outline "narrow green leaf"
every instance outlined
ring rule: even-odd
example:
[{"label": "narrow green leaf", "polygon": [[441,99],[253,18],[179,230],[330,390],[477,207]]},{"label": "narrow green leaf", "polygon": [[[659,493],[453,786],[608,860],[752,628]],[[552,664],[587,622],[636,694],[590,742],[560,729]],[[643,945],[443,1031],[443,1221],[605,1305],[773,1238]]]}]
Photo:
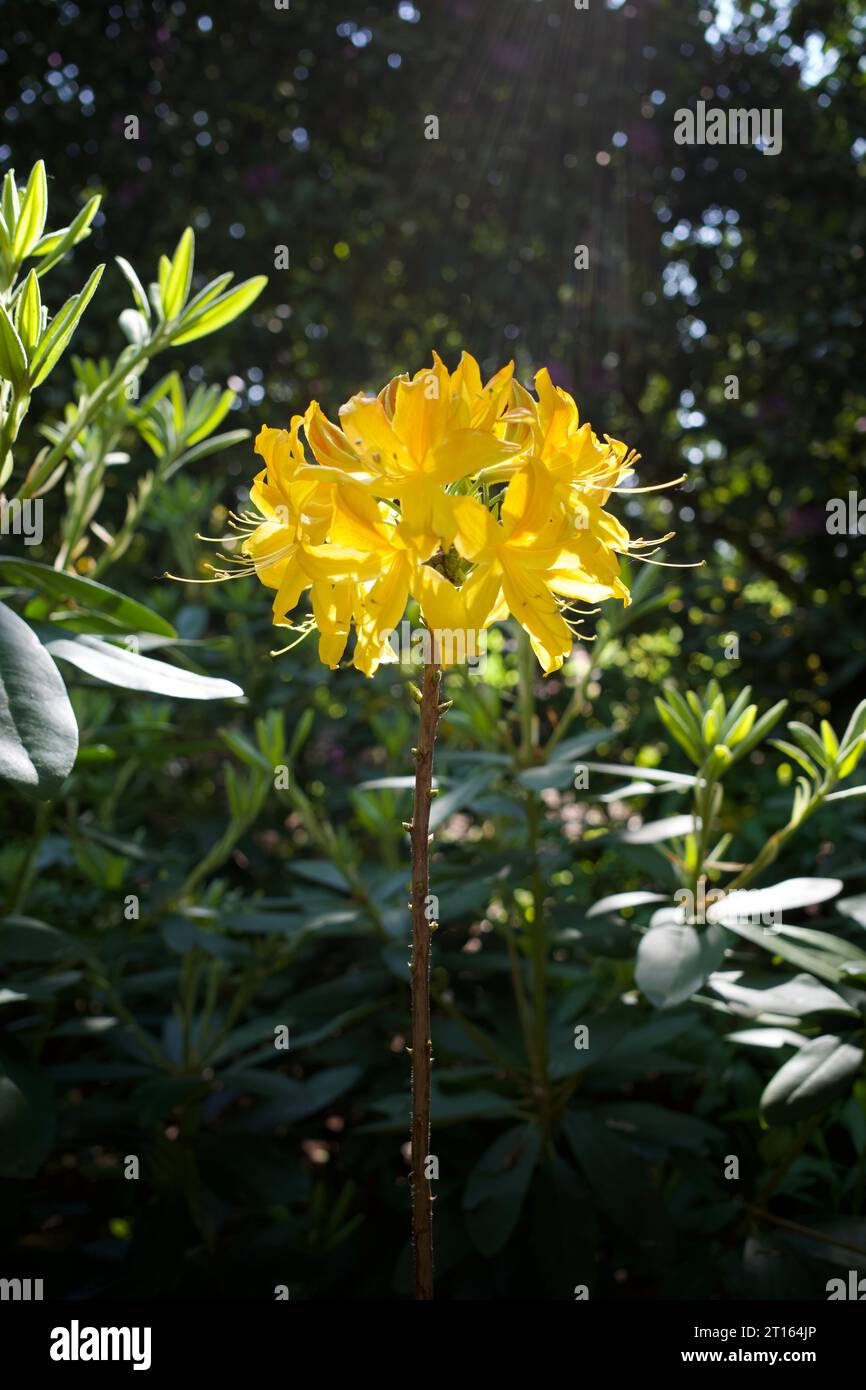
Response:
[{"label": "narrow green leaf", "polygon": [[4,177],[0,202],[2,213],[6,226],[9,230],[10,238],[13,234],[19,218],[20,204],[14,169],[9,169]]},{"label": "narrow green leaf", "polygon": [[79,294],[70,298],[54,318],[39,343],[31,367],[31,388],[34,389],[43,383],[65,350],[78,324],[98,285],[105,267],[103,263],[96,268]]},{"label": "narrow green leaf", "polygon": [[0,301],[0,376],[19,388],[27,381],[27,357],[20,337],[4,305]]},{"label": "narrow green leaf", "polygon": [[190,323],[188,316],[181,321],[179,336],[172,336],[172,343],[176,346],[193,341],[209,334],[224,326],[245,311],[258,297],[267,283],[267,277],[260,276],[250,279],[216,300]]},{"label": "narrow green leaf", "polygon": [[115,261],[131,288],[136,306],[149,325],[151,320],[151,308],[145,291],[137,274],[132,266],[125,258],[118,256]]},{"label": "narrow green leaf", "polygon": [[820,780],[819,771],[805,753],[794,745],[780,739],[772,739],[770,744],[791,760],[797,763],[812,780]]},{"label": "narrow green leaf", "polygon": [[176,248],[164,286],[160,283],[164,316],[168,319],[173,319],[182,311],[187,299],[192,277],[194,261],[194,232],[189,226],[182,235]]},{"label": "narrow green leaf", "polygon": [[8,583],[34,589],[61,602],[72,602],[85,611],[98,613],[111,619],[117,629],[126,632],[147,632],[170,638],[176,638],[177,633],[170,623],[140,603],[94,580],[56,570],[51,566],[27,559],[0,556],[0,576]]},{"label": "narrow green leaf", "polygon": [[68,250],[90,235],[90,226],[101,204],[102,198],[99,193],[91,197],[69,225],[68,227],[42,237],[30,254],[41,258],[36,273],[40,278],[62,259]]},{"label": "narrow green leaf", "polygon": [[768,711],[756,722],[748,735],[738,745],[733,754],[733,761],[736,762],[745,756],[763,740],[772,729],[787,707],[787,700],[781,700]]},{"label": "narrow green leaf", "polygon": [[29,359],[41,334],[42,322],[42,310],[39,283],[35,271],[31,270],[24,283],[16,305],[16,325],[20,339],[26,355]]},{"label": "narrow green leaf", "polygon": [[823,742],[813,730],[800,721],[789,721],[788,727],[797,742],[814,760],[821,767],[826,769],[833,764],[834,759],[829,757]]},{"label": "narrow green leaf", "polygon": [[19,263],[27,256],[42,236],[47,214],[47,182],[44,163],[40,158],[33,167],[22,199],[19,217],[13,236],[13,257]]}]

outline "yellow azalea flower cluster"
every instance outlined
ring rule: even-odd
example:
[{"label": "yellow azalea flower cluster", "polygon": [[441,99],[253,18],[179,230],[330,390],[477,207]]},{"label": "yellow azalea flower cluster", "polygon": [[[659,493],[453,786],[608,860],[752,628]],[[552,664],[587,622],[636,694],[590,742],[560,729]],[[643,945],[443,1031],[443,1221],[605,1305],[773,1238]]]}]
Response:
[{"label": "yellow azalea flower cluster", "polygon": [[390,640],[413,597],[432,636],[462,632],[470,649],[484,629],[512,614],[527,632],[545,674],[557,670],[571,651],[575,631],[570,604],[615,598],[630,602],[617,557],[639,545],[604,507],[611,493],[631,472],[638,456],[620,441],[599,437],[580,419],[575,401],[542,370],[535,377],[536,398],[515,381],[511,363],[484,384],[477,362],[466,353],[452,373],[435,353],[432,368],[392,379],[374,399],[358,393],[339,411],[339,426],[330,421],[315,401],[285,429],[262,428],[255,445],[265,464],[250,490],[255,512],[236,519],[247,533],[242,544],[243,564],[274,592],[274,623],[287,628],[304,592],[310,590],[312,617],[300,620],[299,632],[318,628],[320,659],[336,668],[355,625],[354,665],[368,675],[395,655]]}]

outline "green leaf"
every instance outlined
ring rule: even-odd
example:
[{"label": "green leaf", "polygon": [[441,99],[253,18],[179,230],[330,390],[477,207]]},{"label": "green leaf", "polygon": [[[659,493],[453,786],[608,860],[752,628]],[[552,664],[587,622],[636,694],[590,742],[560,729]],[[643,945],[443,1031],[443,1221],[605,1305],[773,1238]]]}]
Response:
[{"label": "green leaf", "polygon": [[165,318],[164,304],[171,267],[171,262],[167,256],[161,254],[158,264],[158,280],[159,306],[162,313],[162,317]]},{"label": "green leaf", "polygon": [[541,1133],[536,1125],[523,1124],[510,1129],[498,1137],[485,1153],[470,1175],[465,1188],[463,1202],[469,1234],[480,1253],[489,1258],[499,1253],[508,1242],[519,1219],[541,1149]]},{"label": "green leaf", "polygon": [[678,837],[695,833],[700,830],[701,821],[692,814],[684,814],[667,817],[653,822],[646,823],[635,829],[612,832],[611,837],[624,843],[640,845],[660,843]]},{"label": "green leaf", "polygon": [[208,437],[223,421],[237,398],[235,392],[229,389],[219,392],[215,389],[213,394],[207,393],[205,397],[198,399],[194,395],[188,418],[195,419],[195,427],[187,437],[187,445],[192,446]]},{"label": "green leaf", "polygon": [[745,756],[763,740],[776,724],[787,707],[787,700],[781,700],[762,716],[753,726],[750,733],[739,743],[733,753],[733,762],[737,762]]},{"label": "green leaf", "polygon": [[858,1011],[838,994],[809,974],[803,973],[781,983],[759,988],[746,985],[724,975],[713,975],[709,981],[710,987],[724,999],[737,1006],[737,1012],[747,1011],[755,1016],[763,1014],[777,1014],[797,1019],[818,1012],[834,1012],[857,1016]]},{"label": "green leaf", "polygon": [[249,431],[245,429],[240,429],[209,437],[201,441],[193,447],[187,450],[163,471],[162,477],[166,482],[180,468],[199,459],[233,446],[244,441],[249,438]]},{"label": "green leaf", "polygon": [[771,745],[781,752],[789,759],[794,761],[807,775],[812,780],[820,780],[819,770],[802,750],[785,740],[777,739],[771,739]]},{"label": "green leaf", "polygon": [[74,938],[54,927],[36,919],[22,916],[9,916],[0,920],[0,961],[38,961],[81,958],[83,952],[81,946]]},{"label": "green leaf", "polygon": [[163,311],[166,319],[173,319],[182,311],[187,299],[192,278],[194,259],[194,232],[189,226],[183,233],[177,245],[165,283],[161,287]]},{"label": "green leaf", "polygon": [[638,987],[655,1006],[661,1008],[671,1007],[691,997],[704,983],[721,962],[729,939],[723,928],[713,925],[702,929],[670,922],[651,927],[642,938],[638,950],[635,976]]},{"label": "green leaf", "polygon": [[636,890],[621,893],[605,897],[594,903],[586,912],[586,919],[593,918],[597,916],[615,913],[622,909],[658,902],[668,901],[666,895],[652,892]]},{"label": "green leaf", "polygon": [[175,666],[139,655],[90,635],[81,635],[73,639],[65,637],[47,640],[46,647],[54,658],[71,664],[97,680],[129,690],[178,698],[207,700],[239,698],[244,694],[241,688],[227,680],[199,675]]},{"label": "green leaf", "polygon": [[73,767],[78,747],[78,729],[65,687],[54,663],[27,624],[5,605],[0,604],[0,777],[43,798],[54,796]]},{"label": "green leaf", "polygon": [[452,787],[445,793],[436,798],[432,805],[429,823],[431,833],[451,815],[460,810],[472,810],[474,801],[486,791],[498,774],[498,769],[485,768]]},{"label": "green leaf", "polygon": [[684,789],[694,787],[697,781],[696,775],[667,771],[659,768],[641,767],[630,764],[613,764],[590,761],[584,765],[591,771],[597,771],[613,775],[619,775],[626,774],[630,777],[637,777],[643,781],[653,781],[661,783],[669,782]]},{"label": "green leaf", "polygon": [[[837,957],[817,949],[803,949],[782,933],[796,931],[799,936],[806,929],[782,928],[769,928],[755,925],[739,920],[730,919],[726,924],[727,929],[761,947],[772,955],[776,955],[835,985],[839,984],[842,978],[840,970],[835,962]],[[854,948],[848,947],[848,959]]]},{"label": "green leaf", "polygon": [[862,927],[866,928],[866,893],[839,900],[836,904],[838,910],[855,921]]},{"label": "green leaf", "polygon": [[866,733],[866,698],[859,704],[853,713],[841,740],[841,748],[843,755],[850,752],[855,743]]},{"label": "green leaf", "polygon": [[826,769],[833,765],[835,759],[829,756],[827,750],[818,735],[806,725],[799,721],[789,721],[788,727],[797,742],[821,768]]},{"label": "green leaf", "polygon": [[136,306],[149,326],[151,319],[151,308],[145,291],[137,274],[132,266],[125,258],[118,256],[115,261],[131,288]]},{"label": "green leaf", "polygon": [[583,1175],[592,1188],[598,1202],[609,1218],[633,1241],[644,1228],[647,1216],[648,1167],[616,1133],[612,1128],[597,1116],[584,1112],[568,1114],[563,1123],[563,1132]]},{"label": "green leaf", "polygon": [[790,1124],[822,1110],[844,1092],[863,1062],[863,1050],[832,1035],[823,1035],[808,1042],[782,1066],[769,1082],[761,1098],[761,1107],[767,1120],[772,1124]]},{"label": "green leaf", "polygon": [[94,580],[56,570],[50,566],[31,560],[0,556],[0,576],[9,583],[37,590],[60,602],[71,601],[84,610],[98,613],[111,619],[118,628],[128,633],[147,632],[174,639],[178,635],[170,623],[140,603]]},{"label": "green leaf", "polygon": [[830,794],[825,798],[825,802],[829,802],[866,796],[866,784],[863,784],[837,791]]},{"label": "green leaf", "polygon": [[760,922],[773,915],[818,904],[836,896],[843,887],[842,881],[834,878],[803,877],[784,881],[767,888],[734,890],[710,906],[709,913],[712,920],[724,923],[745,919]]},{"label": "green leaf", "polygon": [[12,1038],[0,1042],[0,1132],[2,1139],[0,1146],[0,1177],[20,1179],[33,1177],[48,1156],[54,1140],[55,1120],[51,1086],[44,1073]]},{"label": "green leaf", "polygon": [[40,278],[50,270],[65,254],[71,247],[90,235],[90,226],[101,204],[102,198],[100,194],[95,194],[89,198],[87,202],[68,226],[57,231],[43,235],[30,254],[41,258],[41,263],[35,271]]},{"label": "green leaf", "polygon": [[27,381],[27,357],[20,337],[4,305],[0,301],[0,377],[12,382],[15,387],[19,388]]},{"label": "green leaf", "polygon": [[765,1048],[776,1049],[789,1045],[799,1048],[806,1042],[803,1036],[790,1029],[779,1027],[757,1027],[750,1029],[740,1030],[727,1035],[727,1041],[749,1046],[757,1046]]},{"label": "green leaf", "polygon": [[41,334],[42,328],[42,311],[39,284],[35,271],[31,270],[23,284],[16,308],[16,327],[26,355],[29,358]]},{"label": "green leaf", "polygon": [[9,168],[4,178],[2,189],[2,216],[11,237],[19,218],[20,205],[14,169]]},{"label": "green leaf", "polygon": [[96,289],[105,268],[104,264],[98,266],[91,275],[80,293],[70,297],[49,325],[39,343],[31,367],[31,387],[35,388],[42,384],[56,364],[69,342],[77,325]]},{"label": "green leaf", "polygon": [[178,346],[205,336],[226,325],[247,309],[258,297],[267,283],[267,277],[259,276],[248,280],[214,301],[201,312],[196,313],[191,323],[189,313],[180,323],[178,336],[172,336],[172,345]]},{"label": "green leaf", "polygon": [[660,697],[655,697],[655,704],[658,714],[667,730],[695,764],[699,766],[703,759],[703,752],[696,738],[692,734],[678,713],[663,701]]},{"label": "green leaf", "polygon": [[[723,740],[730,749],[735,748],[741,741],[747,737],[753,728],[758,709],[757,705],[750,705],[743,712],[731,728],[728,736],[723,735]],[[729,721],[726,721],[726,728]]]},{"label": "green leaf", "polygon": [[44,162],[40,159],[33,167],[21,203],[20,212],[13,236],[13,258],[20,263],[38,242],[44,229],[47,213],[47,183]]}]

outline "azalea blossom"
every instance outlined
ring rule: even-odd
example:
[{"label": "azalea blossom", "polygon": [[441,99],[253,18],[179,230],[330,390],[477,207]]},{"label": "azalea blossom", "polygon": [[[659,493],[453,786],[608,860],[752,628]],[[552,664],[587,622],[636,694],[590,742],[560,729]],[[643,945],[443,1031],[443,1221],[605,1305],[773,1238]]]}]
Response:
[{"label": "azalea blossom", "polygon": [[[285,429],[263,427],[254,446],[266,464],[251,487],[252,509],[234,522],[243,534],[240,565],[274,592],[274,623],[302,634],[318,629],[320,660],[336,669],[355,628],[354,665],[369,675],[395,655],[387,639],[414,598],[431,633],[465,631],[471,650],[481,631],[511,615],[524,627],[545,674],[558,670],[571,652],[579,616],[573,605],[630,599],[618,559],[650,543],[633,539],[605,504],[632,474],[639,456],[618,440],[597,436],[588,423],[581,423],[576,402],[542,370],[535,376],[535,396],[515,381],[510,363],[484,384],[477,361],[465,352],[453,373],[434,352],[433,367],[392,379],[375,397],[355,394],[331,421],[315,401]],[[297,611],[308,590],[310,611]]]}]

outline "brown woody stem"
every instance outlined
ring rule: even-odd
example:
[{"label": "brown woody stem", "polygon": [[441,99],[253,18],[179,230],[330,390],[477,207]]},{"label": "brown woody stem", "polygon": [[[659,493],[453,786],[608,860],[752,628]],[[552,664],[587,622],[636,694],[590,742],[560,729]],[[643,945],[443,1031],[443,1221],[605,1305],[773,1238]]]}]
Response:
[{"label": "brown woody stem", "polygon": [[413,818],[410,826],[412,867],[411,911],[412,920],[411,1003],[412,1010],[411,1037],[412,1055],[411,1130],[412,1227],[415,1259],[415,1296],[417,1300],[433,1300],[432,1194],[429,1177],[424,1176],[430,1143],[430,1087],[432,1062],[430,1032],[430,959],[431,935],[436,925],[429,920],[427,905],[429,890],[429,830],[435,738],[440,715],[439,702],[441,671],[437,664],[429,663],[424,666],[423,685],[419,707],[420,714],[418,742],[415,752],[416,765]]}]

